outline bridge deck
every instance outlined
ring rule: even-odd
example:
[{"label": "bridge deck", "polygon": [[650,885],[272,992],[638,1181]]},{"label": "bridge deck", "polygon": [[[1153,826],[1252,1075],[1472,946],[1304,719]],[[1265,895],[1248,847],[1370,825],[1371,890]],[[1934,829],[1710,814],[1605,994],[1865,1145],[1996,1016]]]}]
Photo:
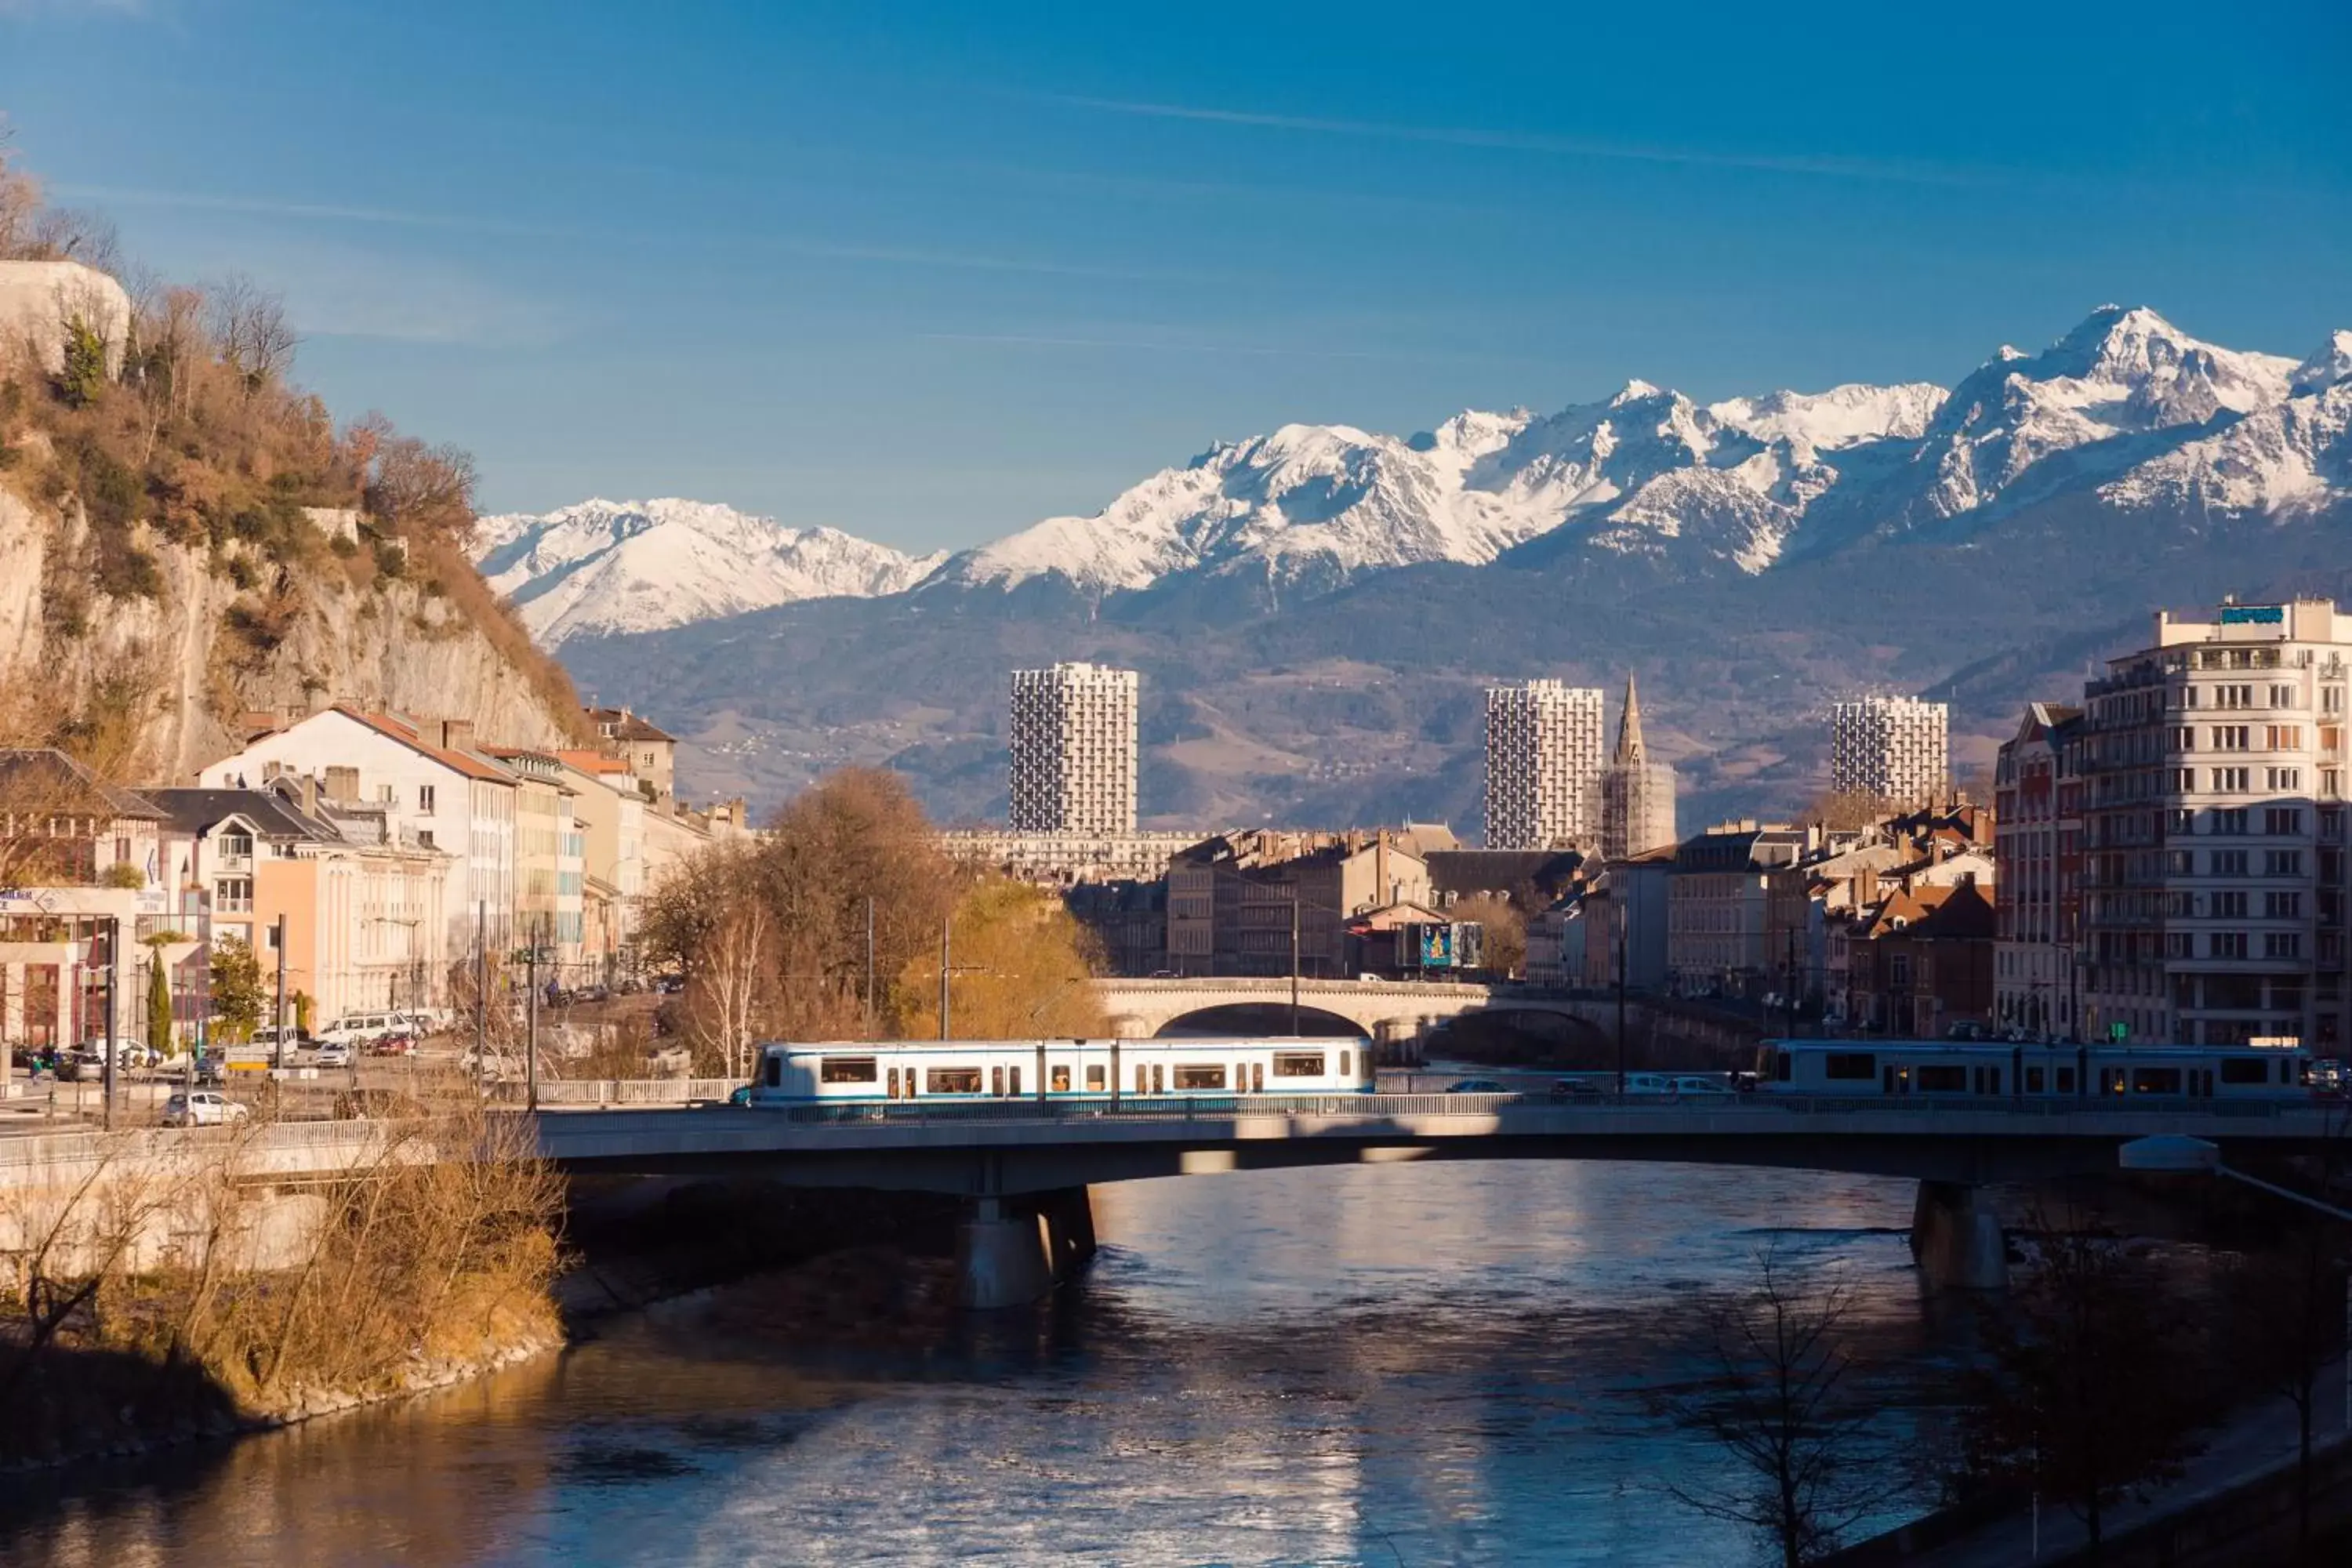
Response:
[{"label": "bridge deck", "polygon": [[[2120,1142],[2159,1132],[2210,1138],[2238,1158],[2315,1148],[2346,1131],[2341,1107],[2143,1100],[2124,1105],[2000,1100],[1675,1100],[1648,1096],[1595,1104],[1505,1096],[1388,1095],[1232,1100],[1127,1100],[1114,1106],[1014,1101],[864,1107],[615,1109],[541,1111],[537,1121],[541,1152],[571,1172],[650,1174],[730,1171],[799,1184],[895,1187],[957,1193],[1021,1192],[1172,1174],[1314,1164],[1444,1158],[1644,1160],[1818,1169],[1977,1184],[2114,1171]],[[58,1187],[102,1167],[161,1169],[222,1134],[208,1129],[134,1133],[128,1142],[86,1132],[0,1142],[0,1188]],[[278,1123],[248,1137],[237,1159],[254,1180],[328,1179],[387,1157],[389,1123]],[[408,1140],[393,1158],[432,1158],[435,1152]]]}]

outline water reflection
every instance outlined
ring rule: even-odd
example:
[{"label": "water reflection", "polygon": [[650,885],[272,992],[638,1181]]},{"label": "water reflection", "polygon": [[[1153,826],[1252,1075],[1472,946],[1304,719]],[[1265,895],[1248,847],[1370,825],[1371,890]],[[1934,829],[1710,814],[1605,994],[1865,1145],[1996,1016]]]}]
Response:
[{"label": "water reflection", "polygon": [[666,1310],[564,1356],[444,1394],[180,1458],[66,1478],[63,1498],[19,1488],[0,1519],[0,1559],[47,1568],[150,1563],[625,1563],[1076,1562],[1731,1563],[1752,1555],[1735,1529],[1692,1517],[1656,1489],[1659,1475],[1721,1469],[1717,1454],[1648,1416],[1639,1391],[1687,1373],[1686,1344],[1707,1291],[1736,1288],[1759,1245],[1841,1265],[1858,1286],[1868,1348],[1933,1370],[1955,1327],[1924,1310],[1899,1228],[1909,1217],[1907,1184],[1717,1168],[1531,1163],[1371,1166],[1144,1182],[1097,1192],[1105,1252],[1083,1286],[1035,1315],[958,1331],[917,1350],[825,1350],[691,1309]]}]

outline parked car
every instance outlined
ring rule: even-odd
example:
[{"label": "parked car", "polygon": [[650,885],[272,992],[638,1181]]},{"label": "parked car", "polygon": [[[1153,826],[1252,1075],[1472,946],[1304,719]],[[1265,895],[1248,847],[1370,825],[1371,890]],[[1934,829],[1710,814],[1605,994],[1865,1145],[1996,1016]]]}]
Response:
[{"label": "parked car", "polygon": [[245,1120],[250,1115],[250,1109],[242,1103],[231,1100],[216,1090],[197,1089],[173,1093],[167,1100],[163,1111],[163,1121],[166,1126],[180,1127],[226,1124]]},{"label": "parked car", "polygon": [[[279,1042],[281,1032],[277,1025],[263,1025],[253,1030],[250,1044],[263,1051],[274,1054]],[[283,1040],[288,1049],[292,1050],[311,1045],[314,1040],[296,1025],[287,1025],[283,1031]]]},{"label": "parked car", "polygon": [[1565,1079],[1555,1081],[1551,1088],[1551,1095],[1557,1099],[1579,1099],[1596,1100],[1601,1098],[1606,1091],[1601,1084],[1584,1079]]},{"label": "parked car", "polygon": [[382,1057],[397,1057],[412,1055],[415,1049],[415,1040],[413,1034],[405,1032],[394,1032],[376,1037],[367,1041],[364,1047],[367,1055]]},{"label": "parked car", "polygon": [[1625,1093],[1630,1096],[1638,1095],[1665,1096],[1675,1092],[1671,1079],[1665,1075],[1647,1072],[1628,1074],[1625,1079]]},{"label": "parked car", "polygon": [[226,1078],[226,1058],[216,1053],[209,1053],[197,1059],[194,1068],[195,1081],[200,1084],[218,1085],[224,1083]]},{"label": "parked car", "polygon": [[1465,1079],[1448,1085],[1444,1092],[1451,1094],[1500,1094],[1509,1092],[1502,1084],[1495,1080],[1480,1079]]},{"label": "parked car", "polygon": [[103,1060],[100,1056],[69,1049],[57,1052],[54,1060],[54,1074],[59,1082],[82,1082],[101,1080],[104,1075]]},{"label": "parked car", "polygon": [[[125,1039],[112,1042],[112,1053],[119,1070],[129,1070],[154,1066],[162,1060],[162,1055],[141,1041]],[[94,1037],[83,1042],[79,1054],[102,1065],[109,1050],[109,1042],[103,1037]]]},{"label": "parked car", "polygon": [[1672,1078],[1670,1093],[1686,1097],[1731,1097],[1735,1092],[1720,1080],[1702,1076],[1680,1075]]},{"label": "parked car", "polygon": [[352,1065],[353,1057],[350,1046],[330,1041],[318,1047],[313,1058],[314,1066],[324,1068],[346,1068]]}]

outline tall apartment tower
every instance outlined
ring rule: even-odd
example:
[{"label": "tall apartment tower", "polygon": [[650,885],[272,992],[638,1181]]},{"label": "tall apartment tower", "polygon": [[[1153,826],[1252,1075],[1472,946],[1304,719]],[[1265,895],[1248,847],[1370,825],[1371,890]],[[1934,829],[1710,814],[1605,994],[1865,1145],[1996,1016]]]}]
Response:
[{"label": "tall apartment tower", "polygon": [[1049,669],[1014,671],[1012,680],[1010,712],[1010,825],[1013,832],[1131,836],[1137,830],[1138,673],[1080,662],[1058,664]]},{"label": "tall apartment tower", "polygon": [[1603,858],[1614,864],[1643,851],[1676,841],[1675,799],[1676,779],[1671,764],[1648,761],[1645,752],[1635,682],[1629,673],[1615,752],[1601,776],[1601,847]]},{"label": "tall apartment tower", "polygon": [[1603,696],[1598,688],[1570,688],[1555,679],[1541,679],[1486,690],[1485,842],[1489,848],[1540,848],[1593,841],[1599,831],[1599,778],[1602,763]]},{"label": "tall apartment tower", "polygon": [[1874,695],[1833,704],[1832,724],[1832,791],[1874,795],[1909,805],[1927,805],[1942,801],[1948,792],[1948,708],[1945,704],[1910,698]]},{"label": "tall apartment tower", "polygon": [[2331,1053],[2346,1039],[2347,691],[2352,685],[2352,617],[2326,599],[2254,605],[2224,603],[2210,618],[2157,613],[2153,646],[2109,661],[2108,675],[2086,684],[2078,742],[2082,822],[2080,985],[2086,1037],[2204,1045],[2296,1040]]}]

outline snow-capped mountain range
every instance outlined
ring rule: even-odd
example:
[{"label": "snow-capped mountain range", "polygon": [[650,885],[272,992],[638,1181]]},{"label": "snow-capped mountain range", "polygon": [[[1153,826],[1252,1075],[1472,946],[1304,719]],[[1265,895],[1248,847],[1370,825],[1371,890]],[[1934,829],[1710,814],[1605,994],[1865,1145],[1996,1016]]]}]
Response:
[{"label": "snow-capped mountain range", "polygon": [[794,529],[723,506],[678,499],[615,502],[593,499],[543,515],[508,514],[479,519],[474,540],[475,561],[494,590],[512,599],[535,638],[552,647],[575,635],[646,632],[809,598],[893,595],[916,584],[941,564],[945,555],[913,556],[827,528]]},{"label": "snow-capped mountain range", "polygon": [[656,629],[815,596],[993,589],[1058,578],[1086,595],[1150,590],[1181,579],[1229,579],[1295,599],[1373,572],[1426,563],[1488,563],[1514,551],[1528,558],[1650,561],[1674,574],[1764,574],[1780,561],[1880,535],[1979,525],[2062,494],[2084,493],[2117,513],[2161,506],[2200,513],[2287,514],[2352,496],[2352,332],[2337,332],[2306,361],[2227,349],[2192,338],[2148,310],[2103,307],[2040,355],[2005,347],[1948,393],[1935,384],[1842,385],[1816,395],[1783,391],[1706,405],[1636,380],[1610,398],[1550,414],[1463,412],[1427,433],[1402,439],[1343,426],[1296,425],[1226,444],[1143,480],[1092,516],[1055,517],[954,556],[913,557],[826,529],[801,530],[694,501],[587,502],[551,514],[484,519],[477,550],[483,570],[541,638]]}]

